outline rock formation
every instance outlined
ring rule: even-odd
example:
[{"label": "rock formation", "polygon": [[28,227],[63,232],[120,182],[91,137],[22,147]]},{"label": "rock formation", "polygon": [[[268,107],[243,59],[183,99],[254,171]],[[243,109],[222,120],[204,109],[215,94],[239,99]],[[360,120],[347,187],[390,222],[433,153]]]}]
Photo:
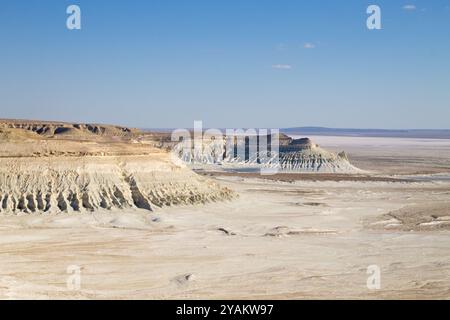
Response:
[{"label": "rock formation", "polygon": [[346,154],[344,151],[338,154],[333,153],[321,148],[316,144],[312,142],[309,138],[303,138],[299,139],[292,139],[288,145],[284,146],[280,146],[280,168],[286,171],[326,172],[327,173],[352,173],[360,171],[350,163]]},{"label": "rock formation", "polygon": [[[356,173],[362,171],[351,164],[345,152],[337,154],[328,151],[320,147],[308,138],[294,139],[283,134],[279,134],[278,138],[279,146],[277,151],[271,150],[271,146],[260,149],[260,138],[237,137],[231,145],[225,137],[221,139],[210,139],[206,137],[199,143],[204,145],[200,150],[186,148],[186,144],[180,143],[173,147],[174,153],[185,162],[191,164],[200,164],[229,166],[246,168],[251,167],[267,167],[280,169],[281,171],[294,172],[313,172],[336,173]],[[267,136],[264,143],[269,146],[272,138],[272,136]]]},{"label": "rock formation", "polygon": [[105,209],[120,208],[136,208],[152,210],[156,207],[202,203],[230,198],[232,194],[230,190],[221,187],[211,180],[200,177],[187,168],[170,163],[164,154],[156,154],[152,156],[135,156],[75,157],[37,158],[33,159],[21,158],[16,159],[8,158],[0,159],[0,211],[7,212],[32,212],[91,211],[101,208]]},{"label": "rock formation", "polygon": [[173,161],[170,153],[159,148],[149,140],[139,142],[139,137],[145,136],[138,130],[112,126],[22,121],[11,121],[1,120],[0,125],[0,213],[13,213],[91,211],[99,209],[132,208],[151,210],[163,206],[197,204],[233,198],[232,191],[219,185],[211,180],[196,174],[179,161]]}]

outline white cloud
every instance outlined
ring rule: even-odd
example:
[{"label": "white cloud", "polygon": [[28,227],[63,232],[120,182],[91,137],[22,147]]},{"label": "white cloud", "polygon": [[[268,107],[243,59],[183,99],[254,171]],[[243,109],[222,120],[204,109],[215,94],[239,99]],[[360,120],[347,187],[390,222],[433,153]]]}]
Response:
[{"label": "white cloud", "polygon": [[274,64],[276,65],[272,65],[272,68],[276,69],[280,69],[287,70],[292,69],[292,66],[287,64]]},{"label": "white cloud", "polygon": [[404,8],[402,9],[408,11],[412,11],[416,10],[416,6],[411,4],[407,4],[409,5],[405,5],[401,8]]},{"label": "white cloud", "polygon": [[316,47],[315,44],[311,43],[305,43],[303,47],[306,49],[314,49]]}]

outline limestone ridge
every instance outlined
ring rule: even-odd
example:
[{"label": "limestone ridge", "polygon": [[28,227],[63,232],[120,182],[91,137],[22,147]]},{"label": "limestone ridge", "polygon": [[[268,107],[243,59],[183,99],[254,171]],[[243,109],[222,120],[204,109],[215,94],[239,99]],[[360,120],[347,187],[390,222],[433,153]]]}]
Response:
[{"label": "limestone ridge", "polygon": [[308,138],[303,138],[301,139],[292,139],[288,145],[284,146],[280,146],[280,168],[287,171],[313,171],[332,173],[334,172],[339,173],[352,173],[362,171],[351,164],[345,152],[343,151],[338,154],[333,153],[326,150],[314,143]]},{"label": "limestone ridge", "polygon": [[[336,173],[354,173],[362,171],[351,164],[345,152],[337,154],[327,151],[311,141],[309,138],[293,139],[283,134],[279,134],[279,148],[278,152],[273,151],[268,148],[267,157],[261,157],[259,151],[259,139],[235,139],[232,152],[227,152],[227,147],[229,148],[225,139],[203,139],[203,148],[200,152],[194,149],[186,151],[182,142],[173,147],[175,154],[188,164],[200,163],[211,165],[217,164],[218,165],[240,167],[264,167],[277,168],[283,171],[292,172],[313,172]],[[266,137],[269,145],[272,137],[271,136]],[[242,152],[236,152],[240,148]]]},{"label": "limestone ridge", "polygon": [[72,123],[60,122],[42,121],[20,120],[4,120],[0,119],[0,129],[19,129],[37,134],[43,137],[49,137],[72,136],[79,137],[92,135],[116,137],[131,137],[139,133],[138,129],[133,129],[125,127],[109,125]]},{"label": "limestone ridge", "polygon": [[189,169],[172,165],[159,159],[152,159],[147,156],[139,157],[130,157],[66,158],[56,160],[34,159],[31,164],[28,159],[1,159],[0,178],[0,212],[50,212],[93,211],[99,209],[111,209],[136,208],[150,210],[164,206],[197,204],[228,199],[232,198],[232,193],[229,189],[223,188],[211,180],[198,176]]},{"label": "limestone ridge", "polygon": [[170,153],[157,147],[157,141],[136,129],[115,126],[10,120],[0,120],[0,213],[5,214],[34,213],[88,212],[97,210],[128,209],[154,210],[160,207],[176,205],[190,205],[230,199],[235,196],[233,192],[210,179],[196,174],[179,161],[173,161]]}]

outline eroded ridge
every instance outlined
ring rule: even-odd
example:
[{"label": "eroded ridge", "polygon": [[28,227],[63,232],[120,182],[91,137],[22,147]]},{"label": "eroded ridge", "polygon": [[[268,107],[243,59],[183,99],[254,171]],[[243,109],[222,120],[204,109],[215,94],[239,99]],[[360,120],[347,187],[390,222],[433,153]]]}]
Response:
[{"label": "eroded ridge", "polygon": [[[363,171],[352,165],[344,151],[338,154],[326,150],[314,143],[308,138],[294,139],[283,134],[278,135],[279,146],[277,151],[270,151],[260,152],[261,148],[258,137],[251,139],[237,139],[230,145],[224,136],[222,139],[210,139],[207,135],[201,140],[197,140],[190,146],[193,148],[186,148],[186,144],[182,142],[172,147],[174,152],[182,161],[188,164],[224,165],[225,166],[230,165],[236,167],[261,167],[276,168],[288,172],[310,172],[333,173],[362,173]],[[196,150],[194,147],[195,143],[199,144],[203,147]],[[269,135],[265,141],[270,141],[273,137]]]},{"label": "eroded ridge", "polygon": [[46,159],[26,158],[5,158],[0,160],[0,213],[15,213],[93,211],[98,209],[129,208],[136,208],[148,210],[153,210],[158,207],[177,205],[188,205],[228,199],[233,197],[231,190],[220,186],[212,180],[199,176],[188,169],[172,163],[163,154],[155,156],[101,157],[82,157],[78,158],[70,157],[64,158],[58,157]]}]

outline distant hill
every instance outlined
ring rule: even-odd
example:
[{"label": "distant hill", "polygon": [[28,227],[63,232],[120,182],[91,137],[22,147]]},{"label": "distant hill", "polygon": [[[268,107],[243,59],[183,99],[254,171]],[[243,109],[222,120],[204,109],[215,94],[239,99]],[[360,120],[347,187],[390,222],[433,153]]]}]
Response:
[{"label": "distant hill", "polygon": [[363,129],[341,128],[310,127],[309,127],[297,127],[293,128],[286,128],[279,130],[283,133],[290,135],[302,135],[307,136],[312,135],[335,136],[373,137],[393,137],[416,138],[446,139],[450,139],[450,130],[446,129],[404,129],[400,130],[380,129]]}]

